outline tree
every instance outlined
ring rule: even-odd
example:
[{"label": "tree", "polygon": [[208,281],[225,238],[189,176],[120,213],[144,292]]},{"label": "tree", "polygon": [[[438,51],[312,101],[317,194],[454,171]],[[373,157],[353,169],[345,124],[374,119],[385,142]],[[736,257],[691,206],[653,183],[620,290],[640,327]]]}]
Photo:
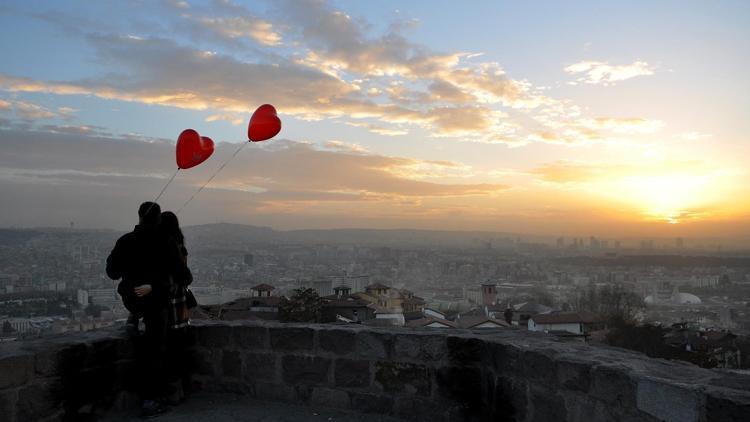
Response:
[{"label": "tree", "polygon": [[280,306],[279,312],[281,321],[286,322],[316,322],[320,321],[322,305],[322,300],[315,290],[311,288],[301,288],[293,290],[292,295]]},{"label": "tree", "polygon": [[594,285],[590,284],[587,289],[578,293],[575,303],[578,310],[585,310],[599,314],[601,316],[609,322],[615,322],[619,320],[630,322],[634,320],[636,315],[645,306],[642,299],[636,294],[626,290],[622,285],[608,285],[598,288]]}]

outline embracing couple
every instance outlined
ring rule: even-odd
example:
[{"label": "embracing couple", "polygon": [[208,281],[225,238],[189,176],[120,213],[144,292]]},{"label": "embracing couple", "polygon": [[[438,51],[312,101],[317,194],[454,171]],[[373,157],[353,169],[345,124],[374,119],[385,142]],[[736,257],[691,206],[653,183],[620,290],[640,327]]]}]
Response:
[{"label": "embracing couple", "polygon": [[133,231],[122,236],[107,259],[107,275],[114,280],[121,279],[117,289],[125,306],[131,314],[128,320],[129,333],[137,334],[139,321],[142,317],[145,328],[144,334],[132,336],[137,344],[136,351],[140,372],[139,377],[143,399],[142,417],[156,416],[167,410],[166,403],[175,404],[180,400],[184,385],[180,384],[187,381],[187,328],[189,320],[189,308],[195,305],[195,301],[188,288],[193,279],[187,264],[187,252],[176,215],[171,212],[161,212],[159,205],[153,202],[144,202],[138,209],[139,221]]}]

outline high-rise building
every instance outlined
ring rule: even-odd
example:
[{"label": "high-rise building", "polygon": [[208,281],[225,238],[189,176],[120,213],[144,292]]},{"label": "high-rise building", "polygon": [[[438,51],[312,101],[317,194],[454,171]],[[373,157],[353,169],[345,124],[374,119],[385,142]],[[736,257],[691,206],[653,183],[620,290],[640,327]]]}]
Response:
[{"label": "high-rise building", "polygon": [[245,254],[243,258],[243,261],[245,265],[249,266],[253,266],[254,262],[254,256],[251,254]]}]

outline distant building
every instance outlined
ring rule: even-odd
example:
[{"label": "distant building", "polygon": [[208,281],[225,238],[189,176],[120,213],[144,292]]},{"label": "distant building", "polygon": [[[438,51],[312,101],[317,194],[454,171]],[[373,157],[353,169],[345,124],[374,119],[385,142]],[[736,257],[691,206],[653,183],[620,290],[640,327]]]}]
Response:
[{"label": "distant building", "polygon": [[503,320],[500,320],[481,315],[475,316],[469,315],[471,316],[461,316],[455,321],[460,328],[473,329],[488,329],[507,328],[511,325]]},{"label": "distant building", "polygon": [[105,289],[90,289],[87,291],[89,304],[99,305],[111,308],[115,307],[121,304],[121,300],[119,296],[114,288],[107,288]]},{"label": "distant building", "polygon": [[89,302],[89,296],[87,291],[85,290],[79,289],[77,292],[77,302],[80,306],[84,307],[88,306]]},{"label": "distant building", "polygon": [[273,290],[276,288],[267,284],[260,284],[251,288],[251,297],[270,297]]},{"label": "distant building", "polygon": [[420,319],[409,321],[406,325],[409,327],[415,327],[440,328],[444,329],[449,328],[458,328],[459,326],[457,323],[444,319],[431,316],[426,316]]},{"label": "distant building", "polygon": [[485,283],[481,285],[482,297],[482,305],[487,306],[494,305],[496,301],[497,297],[497,288],[494,283],[490,284],[491,283]]},{"label": "distant building", "polygon": [[535,315],[530,317],[528,321],[528,331],[557,332],[566,332],[574,334],[585,334],[604,327],[602,323],[592,312],[580,311],[582,312],[563,312]]},{"label": "distant building", "polygon": [[249,266],[253,266],[254,264],[254,258],[253,254],[245,254],[243,258],[243,261],[245,265]]}]

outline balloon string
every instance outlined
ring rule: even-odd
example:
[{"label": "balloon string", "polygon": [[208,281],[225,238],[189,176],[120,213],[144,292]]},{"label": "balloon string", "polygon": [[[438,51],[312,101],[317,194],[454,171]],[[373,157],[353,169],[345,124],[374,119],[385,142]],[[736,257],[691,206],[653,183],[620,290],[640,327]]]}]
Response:
[{"label": "balloon string", "polygon": [[168,186],[169,186],[176,176],[180,169],[179,167],[178,167],[174,174],[171,177],[162,189],[161,191],[153,202],[156,203],[160,198],[163,194]]},{"label": "balloon string", "polygon": [[238,155],[238,153],[250,142],[243,142],[239,148],[233,153],[231,157],[224,162],[211,176],[185,203],[177,210],[175,214],[177,215],[193,200],[195,196],[203,190],[215,177],[232,159]]},{"label": "balloon string", "polygon": [[176,176],[180,169],[179,167],[178,167],[174,174],[173,174],[157,196],[149,207],[146,212],[147,215],[163,194],[168,186],[169,186]]}]

